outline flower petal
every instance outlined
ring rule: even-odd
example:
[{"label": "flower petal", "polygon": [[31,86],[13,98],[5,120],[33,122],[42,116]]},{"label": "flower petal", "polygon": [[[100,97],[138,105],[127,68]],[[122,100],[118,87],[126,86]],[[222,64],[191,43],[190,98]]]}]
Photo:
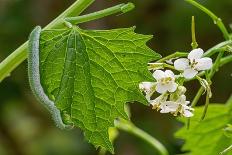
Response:
[{"label": "flower petal", "polygon": [[203,58],[196,60],[197,63],[195,67],[197,70],[207,70],[211,68],[213,63],[212,64],[212,59],[207,57]]},{"label": "flower petal", "polygon": [[188,117],[192,117],[193,115],[193,113],[188,110],[184,109],[183,116]]},{"label": "flower petal", "polygon": [[161,95],[159,96],[153,100],[150,100],[150,104],[154,106],[160,104],[162,102],[163,96],[164,95]]},{"label": "flower petal", "polygon": [[191,51],[188,55],[188,60],[189,58],[191,62],[195,59],[200,59],[203,55],[204,51],[200,48],[196,49],[195,49]]},{"label": "flower petal", "polygon": [[174,112],[178,109],[179,105],[178,104],[172,101],[167,101],[163,103],[162,103],[160,107],[161,109],[161,111],[159,112],[164,113]]},{"label": "flower petal", "polygon": [[146,91],[150,91],[150,90],[155,84],[155,82],[142,82],[139,84],[139,88],[142,90]]},{"label": "flower petal", "polygon": [[195,70],[191,68],[187,68],[189,69],[184,70],[183,75],[186,79],[190,79],[194,77],[196,75],[197,75],[198,72]]},{"label": "flower petal", "polygon": [[159,82],[156,86],[156,91],[161,94],[165,93],[168,89],[168,85],[164,85],[160,83]]},{"label": "flower petal", "polygon": [[174,63],[174,65],[175,69],[180,70],[184,70],[189,67],[189,60],[186,58],[179,58],[181,59],[177,59]]},{"label": "flower petal", "polygon": [[165,77],[165,73],[161,70],[157,70],[153,73],[153,77],[158,81],[160,79]]},{"label": "flower petal", "polygon": [[169,92],[173,92],[176,91],[178,85],[176,84],[178,83],[173,82],[169,84],[168,90]]},{"label": "flower petal", "polygon": [[166,70],[165,73],[166,78],[167,77],[171,77],[174,81],[175,80],[175,76],[173,72],[170,70]]}]

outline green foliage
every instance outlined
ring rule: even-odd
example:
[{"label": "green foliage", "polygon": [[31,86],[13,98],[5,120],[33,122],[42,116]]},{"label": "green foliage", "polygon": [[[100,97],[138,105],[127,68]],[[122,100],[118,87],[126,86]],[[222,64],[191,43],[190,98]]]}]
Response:
[{"label": "green foliage", "polygon": [[[232,139],[227,137],[224,133],[224,129],[227,125],[227,124],[232,122],[232,118],[231,107],[227,105],[217,104],[210,104],[207,112],[206,117],[203,121],[200,121],[204,108],[204,106],[199,107],[195,108],[194,116],[191,120],[190,128],[188,129],[184,125],[176,134],[176,138],[180,138],[185,140],[185,143],[182,149],[184,151],[191,151],[186,154],[193,155],[217,155],[226,148],[231,145],[232,141]],[[186,122],[186,119],[181,119],[181,122]]]},{"label": "green foliage", "polygon": [[152,38],[152,36],[138,34],[134,33],[134,28],[128,28],[108,30],[83,30],[75,26],[71,29],[49,30],[41,31],[39,61],[40,59],[40,72],[41,84],[47,96],[54,102],[56,106],[66,118],[65,122],[71,122],[76,126],[82,129],[88,141],[97,147],[102,146],[113,153],[113,148],[109,139],[108,128],[114,126],[115,118],[119,118],[129,119],[124,109],[124,104],[127,102],[137,101],[146,104],[148,103],[138,88],[139,83],[143,81],[151,81],[152,77],[150,73],[147,69],[147,62],[158,59],[160,56],[146,46],[146,42]]}]

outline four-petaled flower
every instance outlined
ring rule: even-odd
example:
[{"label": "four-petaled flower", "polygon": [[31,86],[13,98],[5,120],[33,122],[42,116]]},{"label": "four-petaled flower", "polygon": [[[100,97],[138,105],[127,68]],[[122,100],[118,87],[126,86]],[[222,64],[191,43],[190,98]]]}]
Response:
[{"label": "four-petaled flower", "polygon": [[198,71],[208,70],[209,69],[212,67],[212,59],[207,57],[204,57],[202,58],[204,51],[202,49],[198,48],[191,51],[188,55],[188,60],[187,58],[183,58],[177,59],[174,63],[175,70],[176,69],[182,71],[183,71],[183,76],[188,79],[190,79],[197,75]]},{"label": "four-petaled flower", "polygon": [[157,92],[162,94],[168,91],[169,92],[174,92],[177,88],[177,83],[175,83],[175,77],[174,73],[170,70],[166,70],[164,73],[162,70],[156,70],[153,74],[153,76],[156,80],[157,81],[156,84],[156,90]]},{"label": "four-petaled flower", "polygon": [[193,115],[193,113],[191,111],[195,110],[187,105],[191,102],[187,101],[186,102],[186,97],[185,95],[181,95],[178,99],[179,100],[173,101],[168,101],[161,103],[160,107],[161,109],[160,113],[172,113],[176,116],[179,113],[184,116],[187,117],[192,117]]}]

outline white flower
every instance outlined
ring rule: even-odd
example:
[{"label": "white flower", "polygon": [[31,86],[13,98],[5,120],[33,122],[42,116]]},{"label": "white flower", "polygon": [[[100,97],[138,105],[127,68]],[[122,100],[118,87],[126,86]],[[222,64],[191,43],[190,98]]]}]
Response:
[{"label": "white flower", "polygon": [[181,95],[176,101],[166,101],[161,103],[160,106],[161,111],[159,112],[164,113],[171,113],[175,115],[175,116],[179,113],[184,116],[187,117],[192,117],[193,115],[193,113],[191,111],[195,110],[187,105],[191,102],[187,101],[186,102],[186,97],[185,95]]},{"label": "white flower", "polygon": [[187,101],[186,100],[186,96],[185,95],[181,95],[177,102],[181,105],[181,107],[179,111],[183,116],[188,117],[192,117],[193,115],[193,113],[191,111],[195,110],[189,106],[187,105],[191,102]]},{"label": "white flower", "polygon": [[139,84],[139,88],[143,91],[144,91],[146,95],[146,99],[150,102],[150,98],[155,91],[155,82],[143,82]]},{"label": "white flower", "polygon": [[150,101],[150,103],[153,107],[153,109],[157,109],[155,108],[159,109],[161,104],[164,102],[166,102],[167,98],[168,98],[168,94],[162,94],[155,99]]},{"label": "white flower", "polygon": [[160,113],[166,113],[173,112],[177,111],[177,110],[179,106],[180,105],[176,102],[170,101],[165,101],[167,102],[163,102],[160,106],[161,110]]},{"label": "white flower", "polygon": [[167,70],[164,72],[161,70],[156,70],[153,74],[153,76],[156,80],[157,81],[156,84],[156,91],[161,94],[166,92],[166,91],[170,92],[174,92],[177,88],[178,85],[175,82],[175,76],[173,72],[169,70]]},{"label": "white flower", "polygon": [[183,58],[177,59],[174,63],[174,65],[175,69],[183,71],[183,76],[188,79],[190,79],[197,75],[198,71],[201,71],[210,69],[212,66],[212,59],[207,57],[202,58],[204,51],[202,49],[198,48],[191,51],[188,55],[188,60],[187,58]]}]

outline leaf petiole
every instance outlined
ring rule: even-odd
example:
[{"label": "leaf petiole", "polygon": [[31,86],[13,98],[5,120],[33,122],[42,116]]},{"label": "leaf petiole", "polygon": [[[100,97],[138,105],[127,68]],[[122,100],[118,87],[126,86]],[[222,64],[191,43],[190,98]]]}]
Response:
[{"label": "leaf petiole", "polygon": [[81,16],[73,17],[66,17],[64,20],[74,25],[77,24],[83,23],[86,22],[91,21],[105,17],[111,15],[121,13],[125,13],[130,11],[134,8],[134,4],[129,2],[130,3],[124,4],[120,4],[109,8],[92,13]]}]

